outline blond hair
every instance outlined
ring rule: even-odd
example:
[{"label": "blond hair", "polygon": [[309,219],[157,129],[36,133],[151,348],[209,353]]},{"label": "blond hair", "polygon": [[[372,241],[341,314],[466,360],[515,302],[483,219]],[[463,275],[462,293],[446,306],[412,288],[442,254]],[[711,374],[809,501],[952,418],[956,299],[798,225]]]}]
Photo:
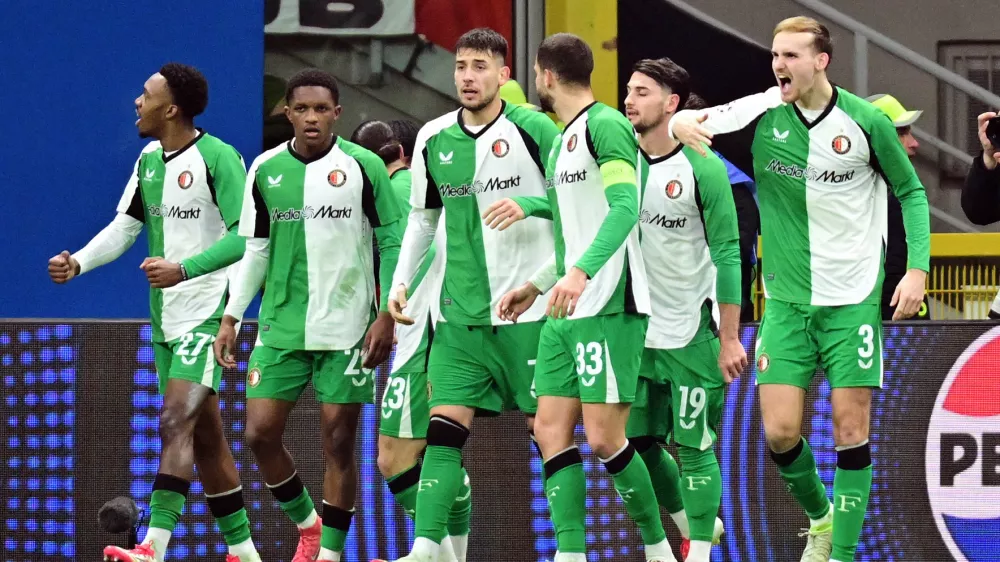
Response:
[{"label": "blond hair", "polygon": [[812,18],[804,16],[797,16],[783,20],[776,25],[773,34],[775,36],[781,32],[794,33],[809,33],[813,35],[813,46],[817,52],[825,53],[832,58],[833,48],[831,36],[828,28],[818,21]]}]

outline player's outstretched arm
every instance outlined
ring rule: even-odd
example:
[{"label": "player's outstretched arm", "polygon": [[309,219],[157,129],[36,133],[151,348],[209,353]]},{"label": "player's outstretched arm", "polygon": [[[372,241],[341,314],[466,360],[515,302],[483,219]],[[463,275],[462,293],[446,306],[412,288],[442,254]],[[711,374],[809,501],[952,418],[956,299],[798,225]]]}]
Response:
[{"label": "player's outstretched arm", "polygon": [[692,165],[696,179],[696,197],[702,207],[707,241],[711,258],[716,268],[716,300],[719,304],[720,314],[720,345],[719,366],[727,383],[738,378],[747,365],[747,356],[739,337],[739,323],[742,297],[741,290],[741,262],[737,213],[732,190],[725,165],[716,155],[710,153],[706,159],[696,156],[692,148],[684,148],[685,153]]},{"label": "player's outstretched arm", "polygon": [[489,206],[482,215],[484,222],[489,228],[503,231],[513,224],[528,217],[534,217],[553,220],[553,216],[550,204],[547,197],[535,196],[517,196],[496,201]]},{"label": "player's outstretched arm", "polygon": [[506,293],[498,303],[496,313],[503,320],[516,322],[519,316],[529,309],[534,303],[537,297],[549,291],[557,282],[559,278],[556,265],[556,259],[554,253],[532,276],[529,281],[517,288]]},{"label": "player's outstretched arm", "polygon": [[698,110],[683,110],[674,115],[668,124],[669,135],[704,156],[708,153],[703,145],[711,146],[711,140],[715,134],[722,134],[735,132],[750,126],[769,109],[782,104],[779,87],[773,87],[764,92],[740,98],[724,105]]},{"label": "player's outstretched arm", "polygon": [[925,190],[897,136],[894,125],[884,113],[875,111],[871,127],[871,143],[876,169],[881,169],[883,176],[901,204],[908,251],[907,272],[896,288],[889,305],[896,306],[892,320],[908,319],[918,312],[923,301],[930,258],[930,230],[929,207]]},{"label": "player's outstretched arm", "polygon": [[67,250],[49,259],[48,269],[50,277],[54,282],[62,284],[67,282],[76,276],[111,262],[118,258],[132,246],[142,230],[143,223],[123,213],[118,213],[111,223],[103,229],[83,248],[71,256]]}]

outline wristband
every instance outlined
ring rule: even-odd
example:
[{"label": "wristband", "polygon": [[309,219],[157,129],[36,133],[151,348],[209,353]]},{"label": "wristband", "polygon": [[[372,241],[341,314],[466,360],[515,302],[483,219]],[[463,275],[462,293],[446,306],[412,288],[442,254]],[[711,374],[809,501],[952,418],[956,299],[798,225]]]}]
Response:
[{"label": "wristband", "polygon": [[189,278],[185,265],[181,262],[179,265],[181,272],[182,277],[182,281],[185,281],[189,279]]}]

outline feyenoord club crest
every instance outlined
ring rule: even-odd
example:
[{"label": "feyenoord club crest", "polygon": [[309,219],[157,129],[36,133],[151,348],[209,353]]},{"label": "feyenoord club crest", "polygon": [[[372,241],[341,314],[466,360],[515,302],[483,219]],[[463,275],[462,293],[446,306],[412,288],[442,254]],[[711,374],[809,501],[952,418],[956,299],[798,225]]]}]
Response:
[{"label": "feyenoord club crest", "polygon": [[252,387],[256,387],[260,384],[262,376],[260,369],[256,368],[252,368],[248,373],[247,384]]},{"label": "feyenoord club crest", "polygon": [[832,143],[832,147],[835,152],[842,155],[850,151],[852,145],[850,139],[846,136],[842,135],[838,135],[833,139]]},{"label": "feyenoord club crest", "polygon": [[498,158],[502,158],[508,154],[509,150],[509,144],[506,140],[501,138],[496,140],[492,145],[491,149],[493,154]]},{"label": "feyenoord club crest", "polygon": [[770,361],[769,357],[766,353],[762,353],[757,359],[757,372],[764,372],[768,370]]},{"label": "feyenoord club crest", "polygon": [[187,189],[193,185],[194,180],[193,173],[187,169],[178,176],[178,184],[181,189]]},{"label": "feyenoord club crest", "polygon": [[328,174],[328,182],[334,187],[339,187],[343,185],[346,181],[346,173],[339,169],[335,169]]},{"label": "feyenoord club crest", "polygon": [[567,143],[567,149],[569,152],[573,152],[577,145],[577,136],[578,135],[575,134],[571,135]]},{"label": "feyenoord club crest", "polygon": [[670,199],[676,199],[682,194],[683,188],[682,183],[677,180],[672,180],[667,184],[665,188],[665,192],[666,196]]}]

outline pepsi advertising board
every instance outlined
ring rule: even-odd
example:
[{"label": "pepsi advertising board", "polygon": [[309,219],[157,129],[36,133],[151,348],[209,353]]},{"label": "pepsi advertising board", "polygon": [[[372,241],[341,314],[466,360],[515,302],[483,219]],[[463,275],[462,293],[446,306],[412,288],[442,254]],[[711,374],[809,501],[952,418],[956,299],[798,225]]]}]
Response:
[{"label": "pepsi advertising board", "polygon": [[[137,322],[81,322],[77,323],[0,322],[0,391],[0,482],[6,489],[0,505],[0,525],[4,525],[3,561],[95,560],[105,545],[127,540],[98,530],[97,513],[103,503],[117,496],[132,497],[146,513],[159,455],[158,420],[160,407],[148,325]],[[873,485],[866,523],[856,561],[983,562],[1000,560],[1000,328],[994,323],[892,323],[884,329],[885,373],[883,389],[874,394],[871,430]],[[800,533],[809,523],[788,493],[766,450],[756,395],[754,367],[728,387],[716,450],[724,483],[720,515],[727,531],[712,552],[712,561],[754,562],[799,560],[805,540]],[[517,412],[477,420],[464,454],[473,484],[473,520],[468,559],[518,562],[551,560],[557,548],[539,475],[541,466]],[[252,323],[240,335],[239,369],[225,373],[219,401],[241,477],[255,541],[265,561],[288,562],[294,553],[297,533],[267,490],[243,441],[246,363],[256,333]],[[359,426],[359,495],[344,560],[354,562],[407,553],[414,527],[397,507],[376,467],[376,449],[379,408],[366,408]],[[588,560],[642,561],[641,539],[602,467],[586,446],[582,428],[577,430],[588,482]],[[221,560],[226,552],[198,482],[193,484],[180,522],[172,537],[167,560]],[[288,425],[286,443],[317,506],[320,500],[323,465],[316,404],[309,392],[303,396]],[[818,375],[808,395],[803,433],[811,445],[829,496],[836,466],[827,386]],[[752,353],[756,327],[748,326],[742,332],[743,345]],[[671,520],[663,517],[674,549],[681,543]]]}]

